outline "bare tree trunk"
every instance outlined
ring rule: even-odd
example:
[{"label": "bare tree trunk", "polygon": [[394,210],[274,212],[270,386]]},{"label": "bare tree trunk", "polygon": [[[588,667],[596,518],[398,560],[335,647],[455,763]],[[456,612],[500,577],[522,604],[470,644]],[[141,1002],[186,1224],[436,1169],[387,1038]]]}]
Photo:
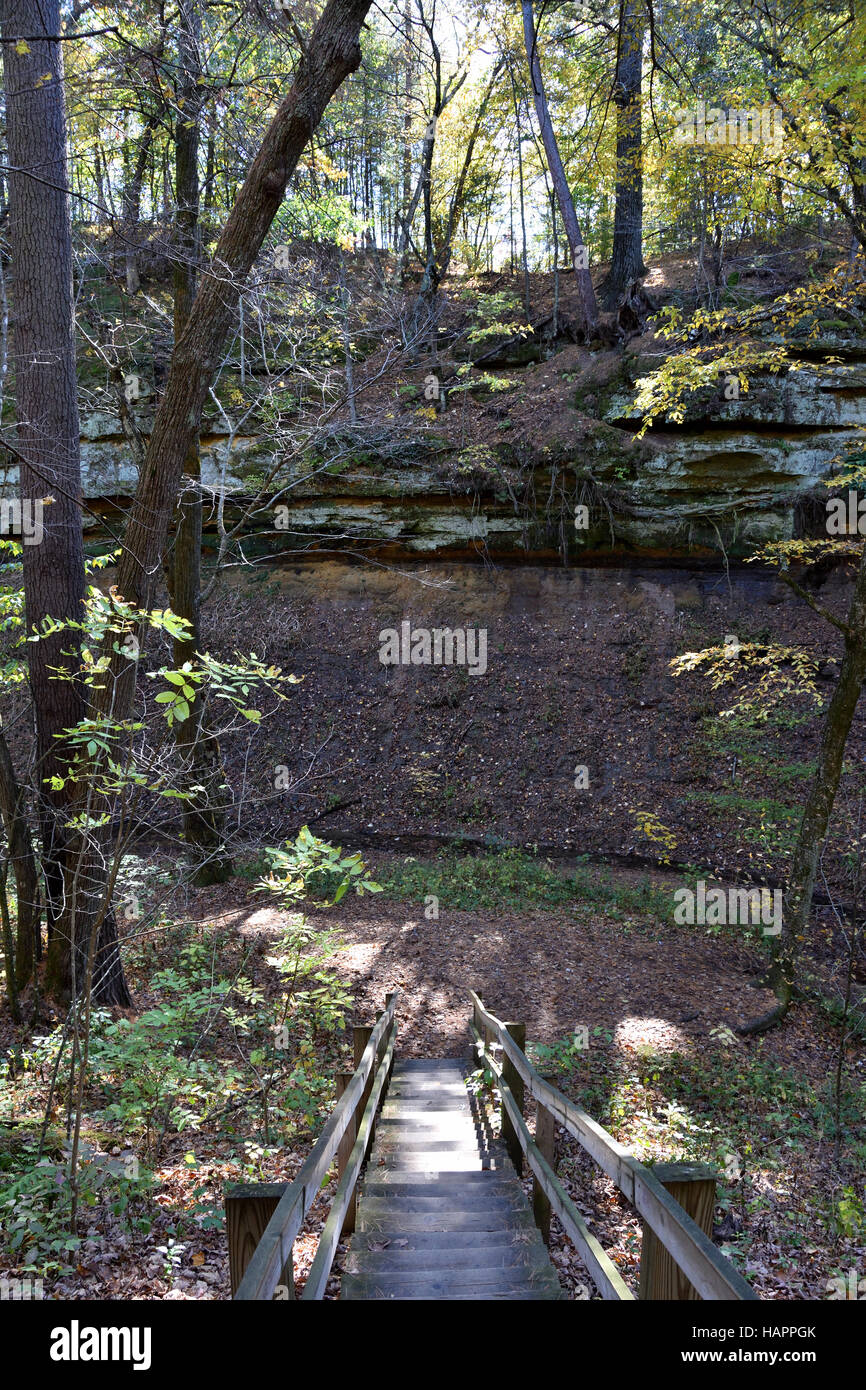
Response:
[{"label": "bare tree trunk", "polygon": [[820,851],[827,833],[842,771],[845,747],[866,673],[866,550],[864,546],[845,630],[845,651],[837,683],[825,719],[816,770],[806,801],[790,869],[784,903],[782,931],[773,940],[773,958],[769,980],[780,1003],[769,1013],[739,1029],[741,1033],[760,1033],[785,1017],[794,995],[797,958],[808,924]]},{"label": "bare tree trunk", "polygon": [[346,278],[344,253],[340,247],[338,251],[338,259],[343,343],[344,351],[344,365],[347,399],[349,410],[350,422],[353,426],[357,424],[357,414],[354,372],[354,362],[352,350],[349,317],[351,302]]},{"label": "bare tree trunk", "polygon": [[[198,167],[201,104],[201,17],[197,0],[180,0],[178,19],[178,80],[176,86],[177,118],[175,124],[175,189],[176,195],[174,291],[174,336],[177,343],[188,323],[196,291],[200,259],[199,201],[200,193]],[[225,881],[232,873],[232,864],[224,849],[224,783],[219,746],[206,721],[202,700],[191,701],[189,716],[176,724],[176,742],[189,786],[203,788],[200,792],[187,792],[183,813],[184,836],[197,861],[195,880],[199,885]],[[189,636],[173,642],[173,658],[176,668],[194,660],[201,647],[200,628],[202,509],[199,435],[197,430],[187,449],[168,568],[172,610],[189,623]]]},{"label": "bare tree trunk", "polygon": [[530,288],[528,264],[527,237],[525,207],[524,172],[522,154],[522,137],[519,100],[517,94],[513,70],[509,62],[509,71],[511,82],[517,140],[520,220],[521,226],[521,258],[523,278],[523,290],[524,308],[528,323],[530,316]]},{"label": "bare tree trunk", "polygon": [[411,146],[413,77],[412,28],[412,0],[405,0],[403,20],[404,62],[402,180],[402,201],[394,222],[400,224],[399,238],[395,237],[395,256],[394,285],[399,285],[402,280],[406,253],[411,233],[411,225],[417,200],[414,207],[411,192],[412,155]]},{"label": "bare tree trunk", "polygon": [[573,201],[549,113],[537,47],[532,4],[532,0],[522,0],[522,10],[525,45],[529,64],[534,102],[545,152],[571,254],[582,317],[581,329],[588,334],[596,324],[598,319],[597,304],[588,265],[587,251],[580,229]]},{"label": "bare tree trunk", "polygon": [[478,107],[468,142],[466,143],[464,156],[454,193],[451,201],[443,245],[439,253],[438,278],[440,283],[446,276],[452,255],[454,234],[464,207],[467,182],[479,133],[498,79],[504,65],[504,59],[500,59],[495,65]]},{"label": "bare tree trunk", "polygon": [[141,197],[145,173],[151,151],[156,121],[155,116],[147,122],[141,135],[129,179],[124,191],[123,200],[125,251],[125,273],[127,294],[134,297],[140,289],[140,277],[136,244],[135,240],[140,216]]},{"label": "bare tree trunk", "polygon": [[40,947],[39,930],[40,926],[39,883],[32,841],[23,803],[23,790],[18,782],[4,733],[0,729],[0,809],[7,838],[9,854],[16,885],[17,912],[16,979],[18,986],[22,988],[29,982]]},{"label": "bare tree trunk", "polygon": [[617,112],[617,178],[612,257],[611,267],[601,289],[604,305],[610,309],[616,306],[630,282],[646,273],[642,255],[643,189],[641,110],[641,91],[645,19],[642,0],[626,0],[621,13],[614,95]]},{"label": "bare tree trunk", "polygon": [[[61,44],[33,37],[60,34],[60,0],[6,0],[2,20],[4,83],[6,92],[10,198],[11,291],[18,450],[20,458],[20,495],[31,505],[45,497],[41,542],[22,546],[27,628],[46,618],[81,621],[85,584],[81,513],[80,460],[64,97]],[[64,872],[70,839],[66,822],[77,791],[68,782],[60,789],[51,788],[47,779],[67,773],[69,754],[63,731],[78,723],[84,712],[74,635],[66,631],[27,646],[36,726],[36,770],[49,932],[49,977],[61,991],[69,987],[71,944],[77,925],[60,918],[64,896]],[[98,946],[109,978],[119,981],[125,995],[113,919],[105,917]]]}]

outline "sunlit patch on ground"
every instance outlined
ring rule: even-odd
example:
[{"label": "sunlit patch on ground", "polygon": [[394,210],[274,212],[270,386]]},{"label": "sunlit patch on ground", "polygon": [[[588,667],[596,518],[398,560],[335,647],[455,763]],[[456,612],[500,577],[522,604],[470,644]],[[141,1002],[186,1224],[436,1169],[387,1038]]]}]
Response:
[{"label": "sunlit patch on ground", "polygon": [[633,1051],[643,1048],[647,1048],[653,1051],[685,1051],[689,1049],[690,1041],[687,1035],[678,1027],[666,1019],[650,1017],[628,1016],[620,1021],[614,1032],[614,1044],[625,1051]]}]

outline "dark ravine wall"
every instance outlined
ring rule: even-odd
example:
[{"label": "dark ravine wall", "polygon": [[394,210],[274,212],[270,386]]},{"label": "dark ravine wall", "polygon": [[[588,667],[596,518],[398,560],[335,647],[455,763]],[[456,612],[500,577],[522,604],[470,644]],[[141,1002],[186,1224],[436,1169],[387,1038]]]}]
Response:
[{"label": "dark ravine wall", "polygon": [[[764,822],[772,844],[793,826],[820,737],[821,712],[806,702],[794,702],[748,733],[714,716],[734,703],[747,681],[714,691],[701,675],[672,676],[670,659],[736,635],[742,640],[802,645],[821,657],[839,654],[838,634],[772,576],[755,567],[692,571],[685,568],[488,567],[475,564],[406,565],[397,570],[323,559],[269,569],[256,584],[240,569],[205,611],[204,639],[213,653],[228,655],[253,634],[258,654],[303,679],[262,727],[226,744],[232,784],[253,786],[268,796],[236,829],[256,842],[277,843],[306,820],[328,838],[418,852],[422,844],[464,839],[468,844],[543,846],[571,861],[584,852],[639,863],[660,851],[636,830],[636,810],[654,811],[676,836],[673,862],[704,865],[734,875],[784,874],[784,860],[763,850]],[[487,671],[472,676],[465,667],[383,665],[379,658],[380,632],[405,620],[416,626],[486,629]],[[839,837],[863,779],[864,721],[858,716],[852,735],[840,812]],[[843,577],[830,574],[822,587],[821,600],[837,608],[844,591]],[[285,765],[296,790],[274,793],[274,768]],[[821,693],[830,696],[835,668],[828,663],[818,680]],[[583,764],[589,771],[588,789],[575,787],[575,769]],[[826,860],[831,878],[839,861],[835,835]]]}]

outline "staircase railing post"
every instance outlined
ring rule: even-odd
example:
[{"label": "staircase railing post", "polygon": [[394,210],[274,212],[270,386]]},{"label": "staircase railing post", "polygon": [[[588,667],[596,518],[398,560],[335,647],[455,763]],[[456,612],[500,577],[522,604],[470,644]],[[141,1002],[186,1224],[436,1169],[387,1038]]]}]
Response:
[{"label": "staircase railing post", "polygon": [[[394,1065],[396,1056],[396,1047],[395,1047],[389,1068],[386,1086],[386,1092],[392,1078]],[[386,1011],[394,997],[396,992],[387,992],[385,997]],[[396,1028],[396,1014],[392,1021],[392,1028]],[[387,1034],[383,1041],[386,1049],[388,1042]]]},{"label": "staircase railing post", "polygon": [[[337,1160],[338,1182],[342,1177],[348,1163],[357,1135],[357,1109],[351,1117],[344,1135],[338,1147]],[[348,1235],[354,1232],[356,1217],[356,1192],[353,1190],[342,1227],[342,1235]],[[336,1094],[338,1103],[352,1079],[353,1072],[340,1071],[336,1075]]]},{"label": "staircase railing post", "polygon": [[[356,1070],[360,1065],[363,1055],[374,1029],[374,1025],[353,1025],[353,1034],[354,1065]],[[374,1082],[376,1069],[375,1060],[357,1108],[356,1115],[356,1124],[359,1118],[363,1116]]]},{"label": "staircase railing post", "polygon": [[[711,1166],[699,1163],[658,1163],[651,1168],[654,1176],[704,1232],[712,1239],[716,1189],[716,1174]],[[689,1301],[700,1300],[700,1295],[679,1267],[673,1255],[668,1251],[648,1225],[644,1221],[640,1269],[639,1296],[640,1300]]]},{"label": "staircase railing post", "polygon": [[[284,1183],[268,1184],[226,1184],[224,1197],[232,1297],[236,1293],[248,1265],[275,1210],[288,1185]],[[284,1290],[286,1299],[295,1300],[295,1292],[292,1254],[283,1270],[278,1291]]]},{"label": "staircase railing post", "polygon": [[[555,1120],[553,1114],[536,1099],[536,1112],[535,1143],[542,1156],[554,1171],[556,1163],[556,1149]],[[551,1202],[536,1178],[533,1180],[533,1208],[535,1223],[541,1234],[545,1244],[549,1246],[550,1238]],[[545,1077],[544,1079],[553,1084],[553,1078]]]},{"label": "staircase railing post", "polygon": [[[512,1123],[503,1103],[501,1121],[503,1138],[516,1173],[520,1176],[523,1170],[523,1152]],[[524,1082],[505,1052],[503,1058],[503,1079],[508,1087],[522,1116],[524,1109]],[[506,1022],[504,1026],[507,1033],[521,1050],[525,1050],[526,1032],[525,1023]]]}]

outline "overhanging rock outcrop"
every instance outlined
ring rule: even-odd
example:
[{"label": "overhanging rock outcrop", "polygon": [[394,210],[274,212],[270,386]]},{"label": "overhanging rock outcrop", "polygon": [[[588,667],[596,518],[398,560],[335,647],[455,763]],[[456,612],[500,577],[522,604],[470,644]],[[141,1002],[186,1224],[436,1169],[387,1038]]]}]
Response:
[{"label": "overhanging rock outcrop", "polygon": [[[820,485],[845,447],[866,425],[866,342],[820,344],[843,359],[835,366],[755,377],[738,400],[725,400],[723,388],[692,397],[681,424],[656,426],[639,442],[633,404],[636,383],[664,359],[651,339],[651,347],[629,352],[572,347],[522,373],[518,388],[472,402],[473,431],[468,436],[461,403],[430,419],[410,410],[388,422],[337,431],[327,449],[284,467],[266,502],[245,527],[247,555],[257,551],[349,552],[383,558],[489,558],[602,563],[625,558],[716,562],[721,554],[744,557],[758,544],[823,526],[825,492]],[[201,444],[202,483],[209,501],[225,489],[228,524],[237,520],[279,462],[278,445],[263,432],[230,437],[214,413],[207,418]],[[107,410],[83,415],[81,447],[86,526],[98,531],[102,515],[125,505],[137,485],[137,468],[116,416]],[[0,491],[9,497],[17,491],[17,467],[0,468]],[[146,436],[153,413],[143,409],[137,423]],[[205,537],[215,525],[215,507],[206,508]]]}]

